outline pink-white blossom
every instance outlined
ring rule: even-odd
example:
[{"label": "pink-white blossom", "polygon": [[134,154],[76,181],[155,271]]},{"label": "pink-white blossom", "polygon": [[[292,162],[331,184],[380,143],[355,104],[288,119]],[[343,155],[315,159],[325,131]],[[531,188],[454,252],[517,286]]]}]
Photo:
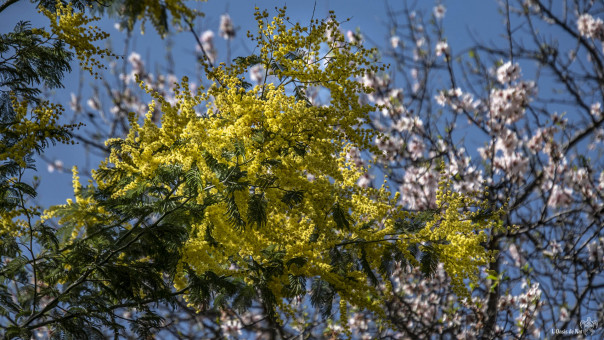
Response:
[{"label": "pink-white blossom", "polygon": [[443,55],[447,56],[448,55],[450,50],[449,47],[448,43],[445,41],[439,41],[436,45],[435,50],[436,56],[440,56]]},{"label": "pink-white blossom", "polygon": [[581,35],[587,38],[591,38],[599,40],[604,40],[604,23],[601,18],[594,19],[589,13],[584,13],[578,18],[577,23],[577,27]]},{"label": "pink-white blossom", "polygon": [[227,320],[222,322],[220,326],[223,333],[227,335],[235,338],[239,338],[242,334],[242,325],[240,321],[237,319],[231,318]]},{"label": "pink-white blossom", "polygon": [[599,102],[595,102],[595,103],[591,105],[590,110],[591,115],[597,120],[598,120],[601,118],[602,114],[601,103]]},{"label": "pink-white blossom", "polygon": [[[217,52],[214,45],[214,32],[210,30],[206,30],[201,34],[200,39],[201,44],[204,52],[211,63],[215,62],[217,56]],[[196,50],[201,51],[198,45]]]},{"label": "pink-white blossom", "polygon": [[370,186],[371,185],[373,176],[372,176],[367,173],[361,175],[358,180],[357,183],[358,186],[362,188],[366,188]]},{"label": "pink-white blossom", "polygon": [[497,69],[497,80],[502,84],[509,83],[519,78],[521,74],[520,66],[517,63],[513,64],[508,61]]},{"label": "pink-white blossom", "polygon": [[49,173],[53,173],[55,170],[62,173],[64,164],[61,160],[55,160],[54,162],[50,163],[48,163],[47,168],[47,169]]},{"label": "pink-white blossom", "polygon": [[400,37],[395,35],[390,38],[390,43],[392,47],[392,48],[396,49],[399,46],[400,42]]},{"label": "pink-white blossom", "polygon": [[444,5],[440,4],[433,8],[433,13],[436,19],[443,19],[445,15],[446,11],[446,9]]},{"label": "pink-white blossom", "polygon": [[256,64],[250,68],[250,79],[255,82],[261,84],[264,80],[265,71],[263,66],[260,64]]},{"label": "pink-white blossom", "polygon": [[572,202],[572,198],[573,190],[568,187],[564,187],[556,183],[552,188],[548,202],[548,206],[555,208],[559,207],[568,206]]},{"label": "pink-white blossom", "polygon": [[408,144],[408,145],[407,149],[410,155],[411,159],[416,160],[422,157],[425,150],[425,144],[420,140],[416,138],[413,138]]},{"label": "pink-white blossom", "polygon": [[231,18],[228,14],[223,14],[220,18],[219,33],[220,37],[221,37],[228,40],[232,40],[235,36],[236,32]]},{"label": "pink-white blossom", "polygon": [[75,112],[80,112],[82,111],[82,107],[79,101],[79,98],[73,93],[71,93],[70,96],[70,100],[69,105],[71,109]]},{"label": "pink-white blossom", "polygon": [[535,95],[536,89],[534,82],[520,82],[516,85],[503,89],[493,89],[490,94],[489,123],[490,127],[495,131],[500,130],[503,126],[503,124],[511,124],[517,121],[523,117],[525,112],[525,108],[531,100],[531,96]]}]

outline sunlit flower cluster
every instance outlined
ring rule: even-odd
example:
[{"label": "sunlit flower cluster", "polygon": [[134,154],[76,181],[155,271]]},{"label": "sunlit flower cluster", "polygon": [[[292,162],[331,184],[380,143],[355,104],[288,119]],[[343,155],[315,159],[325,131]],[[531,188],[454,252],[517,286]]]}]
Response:
[{"label": "sunlit flower cluster", "polygon": [[[41,7],[40,12],[50,19],[51,31],[57,38],[73,48],[80,62],[81,67],[97,77],[98,73],[93,70],[106,68],[105,63],[102,59],[106,58],[114,58],[117,56],[108,49],[95,46],[95,42],[107,39],[110,35],[95,26],[89,24],[100,19],[97,17],[89,17],[83,12],[78,12],[74,11],[71,3],[64,4],[61,0],[56,2],[55,6],[57,10],[53,12],[47,9]],[[44,32],[47,37],[50,37],[50,33]]]},{"label": "sunlit flower cluster", "polygon": [[61,106],[47,102],[43,102],[33,105],[25,101],[19,101],[16,97],[12,97],[12,105],[16,115],[12,122],[5,124],[0,124],[0,135],[5,137],[12,136],[16,139],[15,143],[8,144],[3,142],[0,146],[0,161],[14,161],[22,167],[26,167],[25,157],[34,151],[40,143],[47,143],[46,138],[52,137],[59,142],[66,143],[70,141],[69,135],[60,134],[61,131],[65,131],[73,128],[79,125],[63,125],[59,124],[59,118],[65,109]]},{"label": "sunlit flower cluster", "polygon": [[[434,248],[436,260],[442,262],[456,292],[461,295],[468,295],[467,283],[478,280],[479,267],[493,260],[494,253],[486,251],[482,245],[488,238],[484,231],[498,227],[503,209],[483,218],[476,217],[476,210],[486,209],[485,202],[451,191],[454,185],[445,179],[446,171],[426,179],[428,206],[436,209],[433,216],[420,231],[414,234],[401,231],[398,223],[413,217],[400,202],[401,194],[392,195],[388,187],[373,188],[361,152],[377,153],[383,147],[371,145],[377,135],[364,126],[375,107],[361,102],[361,94],[368,95],[369,87],[357,80],[368,74],[383,74],[384,69],[370,59],[374,51],[346,41],[335,20],[315,21],[308,28],[297,25],[289,27],[283,10],[270,21],[267,12],[256,12],[260,34],[251,37],[258,45],[258,54],[253,64],[237,63],[215,67],[209,76],[212,85],[193,94],[186,78],[174,88],[173,98],[161,93],[144,70],[144,64],[136,53],[128,57],[134,73],[123,77],[124,81],[136,80],[154,98],[141,125],[135,112],[129,115],[131,128],[127,138],[110,140],[111,154],[93,176],[99,189],[115,188],[110,197],[118,200],[155,182],[163,169],[175,168],[184,173],[195,173],[199,184],[194,195],[186,198],[191,189],[166,183],[185,203],[191,201],[204,206],[203,213],[192,223],[189,238],[184,247],[175,285],[181,290],[186,284],[188,267],[199,275],[208,272],[242,281],[249,286],[265,282],[279,307],[287,311],[284,298],[292,298],[284,287],[289,286],[289,275],[323,279],[337,291],[340,300],[341,328],[347,329],[346,309],[350,306],[380,314],[382,299],[390,293],[370,284],[367,273],[349,263],[336,272],[331,261],[333,248],[357,254],[362,244],[369,243],[372,247],[361,247],[372,269],[378,268],[382,253],[389,247],[397,247],[412,264],[417,260],[407,249],[411,245]],[[76,185],[76,202],[68,202],[68,206],[81,209],[80,213],[71,215],[85,228],[87,212],[103,216],[104,212],[92,211],[94,200],[77,194],[82,188]],[[277,79],[302,87],[311,85],[330,95],[326,105],[310,105],[301,94],[309,93],[303,89],[293,89]],[[242,78],[255,64],[271,70],[269,78],[249,88],[242,86]],[[304,263],[280,267],[277,275],[264,277],[254,267],[274,265],[276,255],[281,264],[304,259]],[[402,95],[395,91],[384,95],[372,94],[372,101],[383,100],[383,106],[402,107]],[[424,156],[427,147],[418,138],[410,140],[405,148],[416,160]],[[223,331],[236,337],[241,328],[236,320],[224,320]],[[109,172],[128,174],[128,183],[104,174]],[[421,131],[422,124],[406,116],[413,131]],[[376,273],[378,280],[385,285],[389,275]],[[61,217],[59,210],[49,212],[48,217]],[[323,53],[325,45],[331,47],[328,54]],[[326,31],[336,32],[327,40]],[[98,108],[93,99],[92,108]]]}]

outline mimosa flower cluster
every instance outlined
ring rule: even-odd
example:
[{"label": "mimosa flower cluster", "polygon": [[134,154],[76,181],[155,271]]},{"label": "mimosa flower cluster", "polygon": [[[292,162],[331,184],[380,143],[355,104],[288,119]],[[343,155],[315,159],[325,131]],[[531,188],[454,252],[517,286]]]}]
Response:
[{"label": "mimosa flower cluster", "polygon": [[[370,58],[376,51],[363,48],[356,42],[346,42],[333,15],[329,20],[314,20],[310,26],[289,25],[284,9],[271,19],[267,12],[257,12],[258,34],[249,36],[257,45],[258,55],[238,59],[233,65],[208,68],[211,85],[192,93],[186,78],[175,88],[174,100],[169,100],[142,81],[141,85],[154,99],[142,124],[135,113],[130,114],[130,132],[126,138],[109,140],[111,154],[94,175],[95,184],[82,189],[76,184],[79,199],[48,212],[47,217],[66,218],[65,211],[81,220],[84,235],[88,226],[111,220],[110,212],[93,210],[95,197],[87,192],[111,190],[110,199],[118,200],[144,193],[151,202],[170,198],[178,206],[192,208],[181,213],[191,215],[191,224],[186,226],[189,236],[183,248],[175,284],[181,290],[196,276],[210,275],[224,277],[262,292],[262,301],[273,300],[281,312],[290,313],[287,301],[307,294],[307,290],[291,283],[312,280],[333,290],[340,307],[341,323],[345,324],[347,309],[352,306],[383,315],[381,304],[393,294],[388,274],[378,272],[383,257],[395,248],[412,265],[420,265],[409,247],[415,247],[443,264],[457,294],[469,296],[468,283],[477,281],[480,267],[493,260],[494,253],[486,251],[482,245],[489,237],[485,231],[499,228],[503,210],[496,210],[487,216],[479,215],[489,205],[472,196],[453,192],[444,172],[437,174],[435,209],[429,219],[416,232],[403,227],[416,218],[399,204],[400,194],[392,195],[386,183],[378,189],[358,184],[367,171],[359,153],[380,151],[371,143],[378,135],[364,126],[375,106],[361,103],[360,97],[372,91],[356,80],[366,74],[381,72],[385,69]],[[329,94],[329,102],[322,106],[313,105],[304,95],[307,86],[317,87]],[[252,86],[244,81],[249,69],[258,65],[269,71],[266,81]],[[166,172],[183,174],[182,180],[166,182]],[[187,293],[192,306],[201,309],[193,293]],[[410,150],[419,156],[423,151],[420,144]],[[157,214],[149,223],[160,223],[163,217]],[[156,111],[162,112],[158,125],[153,118]],[[231,324],[228,332],[238,333],[237,325]],[[378,283],[388,288],[379,290]]]},{"label": "mimosa flower cluster", "polygon": [[[57,1],[54,12],[42,7],[38,10],[50,20],[51,32],[59,39],[74,49],[77,57],[80,61],[80,66],[98,78],[98,73],[94,70],[107,68],[102,60],[106,57],[113,58],[117,57],[109,49],[96,47],[94,43],[98,41],[102,41],[108,38],[109,34],[96,27],[89,24],[100,19],[99,17],[89,17],[83,12],[75,12],[71,3],[64,4],[62,1]],[[47,38],[51,36],[50,32],[42,31]]]}]

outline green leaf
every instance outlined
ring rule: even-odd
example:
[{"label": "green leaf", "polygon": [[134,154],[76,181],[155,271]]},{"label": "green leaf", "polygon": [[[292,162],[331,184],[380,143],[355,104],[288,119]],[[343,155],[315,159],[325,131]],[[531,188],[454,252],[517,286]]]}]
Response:
[{"label": "green leaf", "polygon": [[276,176],[272,175],[263,175],[265,174],[258,176],[256,180],[255,185],[263,190],[265,190],[276,182],[278,178]]},{"label": "green leaf", "polygon": [[213,237],[212,232],[214,228],[213,224],[209,224],[205,229],[204,240],[205,241],[209,243],[211,247],[215,247],[219,245],[215,238]]},{"label": "green leaf", "polygon": [[475,215],[472,216],[471,221],[476,223],[487,219],[490,219],[496,212],[491,206],[486,209],[478,211]]},{"label": "green leaf", "polygon": [[294,257],[287,261],[286,264],[288,268],[288,270],[291,265],[296,265],[299,269],[303,267],[307,262],[307,259],[303,257]]},{"label": "green leaf", "polygon": [[428,277],[432,277],[437,269],[438,263],[438,256],[434,247],[425,244],[422,248],[422,253],[420,263],[420,269],[424,275]]},{"label": "green leaf", "polygon": [[229,222],[234,226],[236,230],[238,230],[245,227],[246,224],[244,220],[239,211],[239,209],[235,201],[234,194],[230,194],[224,199],[227,204],[227,210],[226,214]]},{"label": "green leaf", "polygon": [[342,229],[346,229],[348,230],[350,229],[350,225],[348,213],[338,204],[340,203],[335,203],[335,204],[332,208],[332,217],[338,228]]},{"label": "green leaf", "polygon": [[2,272],[1,271],[2,276],[10,277],[14,277],[25,270],[25,267],[28,262],[27,258],[23,256],[20,256],[13,259],[4,266]]},{"label": "green leaf", "polygon": [[307,87],[298,85],[294,87],[294,96],[297,101],[303,101],[305,102],[307,107],[311,107],[312,105],[306,94],[306,91]]},{"label": "green leaf", "polygon": [[307,151],[307,145],[304,143],[300,142],[296,142],[292,147],[293,150],[298,156],[303,157],[306,155]]},{"label": "green leaf", "polygon": [[267,222],[267,214],[266,209],[268,203],[263,194],[254,194],[249,197],[248,203],[248,224],[253,225],[255,224],[258,227],[264,227]]},{"label": "green leaf", "polygon": [[245,57],[240,56],[233,59],[233,63],[238,66],[247,67],[262,63],[263,60],[257,55],[253,54]]},{"label": "green leaf", "polygon": [[295,51],[291,51],[285,54],[284,57],[289,60],[295,61],[296,60],[300,60],[304,56],[304,52],[301,50],[297,50]]},{"label": "green leaf", "polygon": [[216,295],[214,299],[213,304],[215,308],[222,309],[226,307],[227,305],[229,296],[223,293],[220,293]]},{"label": "green leaf", "polygon": [[360,250],[361,254],[360,259],[360,263],[364,273],[365,273],[371,282],[373,286],[377,286],[379,282],[372,269],[367,259],[367,255],[365,250],[363,246]]},{"label": "green leaf", "polygon": [[311,285],[311,289],[310,298],[312,306],[319,309],[325,319],[331,314],[333,299],[335,295],[335,292],[332,286],[327,282],[323,280],[319,279],[315,279]]},{"label": "green leaf", "polygon": [[316,226],[315,226],[313,231],[309,238],[309,242],[312,243],[313,243],[317,242],[320,236],[319,232],[319,228]]},{"label": "green leaf", "polygon": [[255,288],[251,285],[244,285],[243,287],[239,288],[233,300],[233,307],[240,313],[247,311],[251,307],[253,302],[256,297],[256,293]]},{"label": "green leaf", "polygon": [[304,193],[303,191],[290,190],[285,193],[281,200],[284,203],[288,205],[290,209],[294,207],[295,205],[300,203],[303,201]]},{"label": "green leaf", "polygon": [[235,156],[239,156],[244,157],[245,155],[245,145],[243,141],[241,140],[236,140],[233,142],[234,150],[233,152]]},{"label": "green leaf", "polygon": [[289,282],[286,288],[288,295],[293,296],[297,296],[304,295],[306,292],[306,278],[302,275],[298,275],[288,274],[288,280]]}]

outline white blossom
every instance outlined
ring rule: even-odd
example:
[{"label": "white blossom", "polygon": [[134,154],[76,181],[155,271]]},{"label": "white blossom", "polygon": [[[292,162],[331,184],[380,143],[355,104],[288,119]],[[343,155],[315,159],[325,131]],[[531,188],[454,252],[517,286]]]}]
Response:
[{"label": "white blossom", "polygon": [[590,112],[592,116],[593,115],[596,120],[598,120],[601,118],[602,112],[601,107],[601,103],[599,102],[595,102],[597,103],[592,104],[590,108]]},{"label": "white blossom", "polygon": [[444,5],[440,4],[433,8],[433,12],[436,19],[443,19],[445,15],[446,11],[446,9]]},{"label": "white blossom", "polygon": [[55,160],[54,162],[50,163],[48,163],[47,168],[47,169],[49,173],[53,173],[55,170],[59,172],[63,171],[63,169],[64,163],[60,160]]},{"label": "white blossom", "polygon": [[520,77],[521,73],[519,65],[517,63],[513,64],[508,61],[497,69],[497,80],[502,84],[508,83],[514,81]]},{"label": "white blossom", "polygon": [[232,40],[235,36],[236,32],[231,18],[228,14],[223,14],[220,18],[219,33],[220,37],[221,37],[228,40]]},{"label": "white blossom", "polygon": [[362,175],[361,175],[358,180],[357,183],[358,186],[362,188],[366,188],[370,186],[372,182],[372,176],[367,173],[366,173]]},{"label": "white blossom", "polygon": [[256,64],[250,68],[250,79],[255,82],[258,83],[262,83],[264,80],[264,76],[265,72],[264,67],[260,64]]},{"label": "white blossom", "polygon": [[548,202],[549,207],[558,207],[565,206],[569,205],[572,201],[572,196],[573,190],[567,187],[563,187],[557,184],[553,186],[550,195]]},{"label": "white blossom", "polygon": [[[217,56],[217,52],[214,45],[214,32],[210,30],[205,30],[201,35],[200,39],[203,50],[211,63],[215,62]],[[200,51],[201,50],[198,45],[196,50]]]},{"label": "white blossom", "polygon": [[392,47],[392,48],[396,49],[399,45],[401,40],[399,36],[392,36],[390,39],[390,43]]},{"label": "white blossom", "polygon": [[449,46],[447,42],[443,41],[439,41],[436,45],[435,52],[436,52],[436,56],[440,56],[444,54],[446,57],[449,53]]},{"label": "white blossom", "polygon": [[242,334],[242,325],[240,321],[236,319],[230,319],[223,322],[222,322],[220,326],[223,332],[224,333],[229,336],[234,336],[232,337],[239,338]]},{"label": "white blossom", "polygon": [[589,13],[584,13],[578,18],[577,23],[578,30],[581,35],[587,38],[591,38],[599,40],[604,40],[604,23],[601,18],[594,19]]},{"label": "white blossom", "polygon": [[82,111],[82,107],[79,101],[79,98],[73,93],[71,93],[70,96],[70,101],[69,105],[71,109],[75,112],[80,112]]},{"label": "white blossom", "polygon": [[98,97],[92,97],[87,100],[87,104],[89,108],[95,111],[99,111],[101,108],[101,106],[100,101]]}]

